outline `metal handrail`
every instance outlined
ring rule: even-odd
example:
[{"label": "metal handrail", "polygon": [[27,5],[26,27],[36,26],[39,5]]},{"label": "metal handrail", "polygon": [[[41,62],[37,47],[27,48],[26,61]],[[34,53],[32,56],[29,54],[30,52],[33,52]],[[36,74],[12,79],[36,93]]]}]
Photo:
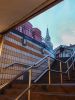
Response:
[{"label": "metal handrail", "polygon": [[[49,56],[51,55],[48,55],[43,58],[37,62],[33,65],[32,66],[34,66],[35,66],[41,62],[48,57],[49,57],[52,59],[56,60],[63,63],[66,63],[74,56],[75,52],[74,52],[72,56],[66,61],[65,62],[60,60],[56,58],[51,57]],[[13,63],[8,66],[2,69],[6,69],[16,64],[25,65],[22,67],[27,66],[31,66],[31,65],[26,64],[22,63],[14,62],[16,63]],[[36,67],[36,68],[37,68],[38,67]]]},{"label": "metal handrail", "polygon": [[[51,72],[49,71],[54,71],[62,73],[61,71],[52,70],[50,69],[51,70],[47,69],[46,70],[33,82],[37,82],[47,71]],[[21,98],[26,91],[29,91],[29,99],[27,100],[30,100],[30,87],[26,89],[20,94],[20,97],[19,95],[18,99]],[[35,64],[35,65],[31,66],[28,70],[32,68],[32,67],[38,64],[48,57],[50,56],[47,56],[45,57],[41,60],[36,63]],[[69,72],[67,71],[68,72],[63,72],[65,73]],[[62,79],[61,82],[62,84]],[[70,69],[69,67],[68,69]],[[50,64],[50,63],[49,62],[49,64]],[[72,67],[72,64],[71,65]],[[61,76],[62,78],[62,75]],[[50,82],[49,81],[49,83],[50,83]],[[17,99],[16,98],[16,100],[17,100]]]},{"label": "metal handrail", "polygon": [[[29,67],[25,69],[25,70],[20,73],[14,78],[4,85],[0,87],[0,89],[1,89],[9,84],[10,84],[15,80],[25,73],[27,71],[33,68],[33,67],[41,62],[49,56],[48,54],[47,56],[42,59],[36,63],[35,64],[35,65],[30,66],[29,64]],[[5,69],[10,67],[11,66],[15,65],[16,64],[20,64],[26,66],[28,66],[26,64],[18,63],[14,63],[10,65],[5,68]]]},{"label": "metal handrail", "polygon": [[13,68],[13,65],[19,64],[20,65],[25,65],[22,67],[26,66],[30,66],[30,65],[22,63],[15,62],[15,63],[10,64],[10,65],[5,67],[4,69],[6,69],[12,66]]},{"label": "metal handrail", "polygon": [[67,74],[66,73],[66,72],[57,71],[52,69],[49,70],[48,67],[45,71],[44,69],[44,72],[39,75],[34,81],[35,84],[43,75],[49,71],[59,73]]},{"label": "metal handrail", "polygon": [[47,68],[43,73],[39,75],[40,76],[35,79],[37,80],[34,80],[34,83],[36,83],[45,73],[49,71],[54,72],[58,73],[67,74],[70,69],[72,66],[75,60],[74,60],[70,66],[67,70],[63,72],[51,69],[50,70]]},{"label": "metal handrail", "polygon": [[[65,62],[60,60],[56,58],[51,57],[49,56],[51,55],[48,55],[43,58],[33,65],[34,66],[38,65],[40,63],[45,59],[48,57],[49,57],[52,59],[56,60],[63,63],[66,63],[74,56],[75,52],[74,52],[72,56],[66,61]],[[34,67],[37,68],[39,67]]]},{"label": "metal handrail", "polygon": [[65,72],[66,73],[69,71],[74,63],[75,59],[70,66]]},{"label": "metal handrail", "polygon": [[52,59],[56,60],[63,63],[67,63],[73,56],[75,53],[75,51],[72,56],[66,61],[65,62],[60,60],[56,58],[51,57],[49,56],[51,55],[48,55],[43,58],[39,61],[32,66],[35,66],[41,62],[48,57],[49,57]]},{"label": "metal handrail", "polygon": [[30,89],[29,87],[25,89],[15,100],[19,100],[24,94],[26,92]]},{"label": "metal handrail", "polygon": [[33,66],[35,66],[41,62],[45,59],[51,55],[48,55],[46,56],[34,64]]},{"label": "metal handrail", "polygon": [[6,69],[12,66],[13,68],[13,65],[17,64],[22,65],[24,66],[22,67],[27,66],[31,67],[32,65],[32,67],[35,66],[41,62],[49,56],[48,54],[47,56],[46,56],[37,62],[33,65],[23,64],[25,63],[20,63],[16,62],[11,64],[8,66],[7,66],[4,68],[2,69]]},{"label": "metal handrail", "polygon": [[[75,60],[74,60],[70,66],[70,68],[69,66],[67,70],[63,72],[55,70],[50,69],[52,70],[51,71],[63,73],[67,73],[69,71],[73,64]],[[75,53],[65,62],[63,63],[66,63],[73,57]]]},{"label": "metal handrail", "polygon": [[63,72],[57,70],[49,69],[51,70],[46,69],[46,70],[54,72],[66,74],[68,71],[68,69],[69,71],[72,66],[74,62],[75,61],[73,61],[69,68],[65,71]]},{"label": "metal handrail", "polygon": [[72,56],[66,61],[64,62],[66,63],[74,56],[75,52],[74,52]]},{"label": "metal handrail", "polygon": [[66,63],[74,56],[75,52],[74,52],[71,57],[66,60],[67,61],[62,61],[56,58],[50,57],[50,58],[54,59],[63,63]]},{"label": "metal handrail", "polygon": [[46,72],[50,69],[47,69],[42,72],[44,73],[40,73],[42,74],[38,76],[34,81],[35,84]]},{"label": "metal handrail", "polygon": [[[74,52],[72,56],[65,62],[62,61],[58,59],[51,57],[50,56],[50,55],[45,56],[44,58],[37,62],[33,65],[32,66],[30,65],[25,64],[21,63],[14,63],[6,67],[5,69],[16,64],[20,64],[26,66],[30,66],[28,67],[32,68],[37,65],[41,62],[48,57],[49,57],[58,61],[64,63],[66,63],[74,56],[75,52]],[[63,73],[67,73],[71,67],[71,65],[65,72],[61,72]],[[54,70],[51,71],[59,72],[60,71]],[[38,68],[37,66],[36,68]]]},{"label": "metal handrail", "polygon": [[[51,56],[48,55],[33,65],[25,69],[25,70],[20,73],[15,77],[7,83],[2,87],[1,85],[0,90],[4,87],[10,84],[18,78],[23,75],[25,75],[23,74],[33,68],[33,66],[35,66],[41,62],[45,59]],[[44,71],[45,72],[40,75],[42,76],[39,76],[39,78],[43,76],[41,75],[43,75],[48,71],[54,71],[58,73],[59,72],[63,74],[63,72],[54,70],[50,69],[51,70],[47,69],[48,70]],[[30,88],[29,86],[28,88],[26,88],[23,92],[20,97],[27,91],[31,89]],[[73,62],[69,68],[68,68],[66,72],[64,72],[64,73],[67,73],[72,66]],[[20,64],[22,63],[15,63],[10,65],[11,66],[15,64]],[[69,58],[70,60],[74,55],[74,54]],[[25,64],[22,64],[23,65],[25,66]],[[8,65],[7,69],[9,67]],[[69,60],[68,59],[68,61],[69,61]],[[61,62],[61,61],[60,60],[60,62]]]},{"label": "metal handrail", "polygon": [[[51,70],[47,69],[40,75],[39,76],[34,82],[38,81],[47,71],[57,72],[58,73],[67,74],[70,69],[72,66],[75,60],[74,60],[70,66],[71,67],[67,67],[69,68],[65,71],[64,72],[51,69],[49,69]],[[60,60],[50,57],[51,58],[57,60],[61,62],[66,63],[74,56],[75,52],[74,52],[72,56],[66,61],[64,62]],[[47,57],[49,57],[48,55]],[[46,58],[46,57],[45,56],[45,58]],[[42,60],[41,59],[41,61],[42,61]]]},{"label": "metal handrail", "polygon": [[[39,64],[41,62],[48,57],[49,57],[63,63],[66,63],[74,56],[75,52],[74,52],[72,56],[65,62],[62,61],[58,59],[50,57],[49,55],[46,56],[42,59],[33,65],[32,66],[30,65],[25,64],[21,63],[14,63],[6,67],[5,69],[16,64],[20,64],[25,66],[22,67],[26,66],[29,66],[29,68],[39,68],[37,67],[33,67]],[[63,73],[67,73],[70,69],[73,63],[72,63],[70,67],[64,72],[56,71],[58,70],[53,70],[51,69],[50,71]],[[39,67],[40,67],[40,66],[39,65]]]},{"label": "metal handrail", "polygon": [[0,90],[4,87],[10,84],[15,80],[21,76],[26,72],[30,70],[32,67],[32,66],[28,68],[21,72],[15,77],[7,83],[5,85],[1,86],[0,85]]},{"label": "metal handrail", "polygon": [[[30,70],[30,68],[31,70],[33,66],[35,66],[41,62],[48,57],[50,56],[48,55],[33,65],[25,69],[25,70],[18,74],[18,75],[8,82],[7,83],[0,86],[0,90],[4,87],[5,87],[10,84],[15,80],[25,73],[26,72]],[[5,68],[6,69],[10,67],[11,66],[15,65],[16,64],[20,64],[25,66],[27,64],[18,63],[14,63],[10,65]]]},{"label": "metal handrail", "polygon": [[56,60],[60,62],[65,63],[65,62],[56,58],[50,57],[52,59]]}]

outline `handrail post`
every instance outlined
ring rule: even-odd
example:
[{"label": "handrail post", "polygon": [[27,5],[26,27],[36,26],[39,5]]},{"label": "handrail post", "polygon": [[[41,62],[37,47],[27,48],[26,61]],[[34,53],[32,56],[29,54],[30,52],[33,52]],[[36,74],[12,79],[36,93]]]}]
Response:
[{"label": "handrail post", "polygon": [[75,71],[75,54],[74,56],[73,63],[74,69]]},{"label": "handrail post", "polygon": [[62,71],[62,63],[60,61],[60,72],[61,84],[63,83]]},{"label": "handrail post", "polygon": [[50,67],[50,57],[48,57],[48,65],[49,73],[47,74],[49,74],[48,78],[49,76],[49,86],[51,83],[51,78]]},{"label": "handrail post", "polygon": [[73,67],[73,71],[74,69],[74,59],[72,57]]},{"label": "handrail post", "polygon": [[30,68],[29,73],[29,85],[28,96],[28,100],[30,100],[30,96],[31,92],[30,90],[31,84],[32,74],[32,70]]},{"label": "handrail post", "polygon": [[[68,78],[70,81],[70,74],[68,69]],[[69,68],[69,65],[67,61],[67,68]]]},{"label": "handrail post", "polygon": [[[0,85],[2,85],[3,74],[1,74]],[[3,67],[0,71],[0,73],[4,73],[1,71],[3,71]]]}]

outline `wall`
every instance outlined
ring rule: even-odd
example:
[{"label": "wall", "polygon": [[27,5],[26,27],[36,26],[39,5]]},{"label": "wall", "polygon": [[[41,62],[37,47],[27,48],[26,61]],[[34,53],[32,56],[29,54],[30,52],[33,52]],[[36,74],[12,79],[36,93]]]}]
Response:
[{"label": "wall", "polygon": [[[0,59],[0,67],[4,68],[12,64],[17,62],[20,63],[31,65],[32,65],[41,59],[45,56],[49,54],[48,50],[47,49],[43,51],[44,53],[41,52],[41,50],[42,46],[38,45],[39,43],[37,44],[28,39],[24,39],[24,38],[20,32],[21,35],[19,35],[13,32],[8,32],[10,33],[5,34],[2,39],[2,36],[0,39],[1,43],[0,41],[1,44],[0,45],[1,52]],[[40,74],[41,72],[40,68],[39,70],[33,70],[33,80],[39,72]],[[21,67],[23,68],[19,68],[22,66],[15,66],[17,67],[12,67],[14,68],[22,70],[25,68]],[[23,39],[26,41],[24,45],[23,43],[24,42]]]}]

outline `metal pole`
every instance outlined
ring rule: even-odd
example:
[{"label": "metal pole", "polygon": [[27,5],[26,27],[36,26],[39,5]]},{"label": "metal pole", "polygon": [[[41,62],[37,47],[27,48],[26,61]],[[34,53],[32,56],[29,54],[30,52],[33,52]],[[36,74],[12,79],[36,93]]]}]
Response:
[{"label": "metal pole", "polygon": [[[30,68],[29,73],[29,88],[31,87],[31,84],[32,72]],[[28,91],[28,100],[30,100],[30,96],[31,92],[30,89]]]},{"label": "metal pole", "polygon": [[[68,69],[68,78],[70,81],[70,74]],[[67,68],[69,68],[69,65],[67,61]]]},{"label": "metal pole", "polygon": [[74,69],[74,59],[72,57],[73,67],[73,71]]},{"label": "metal pole", "polygon": [[60,61],[60,73],[61,81],[61,85],[63,82],[62,71],[62,65]]},{"label": "metal pole", "polygon": [[51,83],[51,79],[50,68],[50,57],[48,57],[48,63],[49,75],[49,86]]}]

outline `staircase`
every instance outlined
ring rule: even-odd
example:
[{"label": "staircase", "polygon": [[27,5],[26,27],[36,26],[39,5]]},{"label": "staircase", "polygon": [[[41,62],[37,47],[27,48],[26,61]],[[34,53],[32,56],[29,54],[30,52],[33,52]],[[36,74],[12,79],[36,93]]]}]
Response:
[{"label": "staircase", "polygon": [[[75,68],[74,64],[75,58],[74,60],[75,55],[74,55],[66,61],[65,62],[55,59],[53,63],[51,65],[51,59],[53,59],[48,56],[44,58],[40,61],[35,64],[36,65],[30,66],[27,68],[26,69],[24,65],[21,65],[22,67],[24,66],[24,68],[20,70],[13,71],[12,68],[13,67],[11,67],[12,72],[8,71],[9,74],[12,73],[16,75],[11,77],[13,78],[9,79],[2,78],[0,83],[0,100],[75,100],[75,71],[74,66]],[[38,75],[36,79],[31,81],[31,76],[32,70],[36,68],[36,69],[38,68],[39,69],[43,63],[44,64],[45,64],[45,62],[49,64],[44,65],[48,67],[45,68],[47,69],[44,69],[40,75]],[[7,69],[2,69],[1,73],[0,74],[2,74],[6,72],[7,72],[8,68],[10,68],[9,66]],[[26,76],[26,79],[23,79],[23,75],[24,76],[27,71],[29,75]],[[2,82],[2,80],[3,80],[5,81]],[[46,58],[47,60],[45,60]],[[48,62],[46,61],[48,60]]]}]

